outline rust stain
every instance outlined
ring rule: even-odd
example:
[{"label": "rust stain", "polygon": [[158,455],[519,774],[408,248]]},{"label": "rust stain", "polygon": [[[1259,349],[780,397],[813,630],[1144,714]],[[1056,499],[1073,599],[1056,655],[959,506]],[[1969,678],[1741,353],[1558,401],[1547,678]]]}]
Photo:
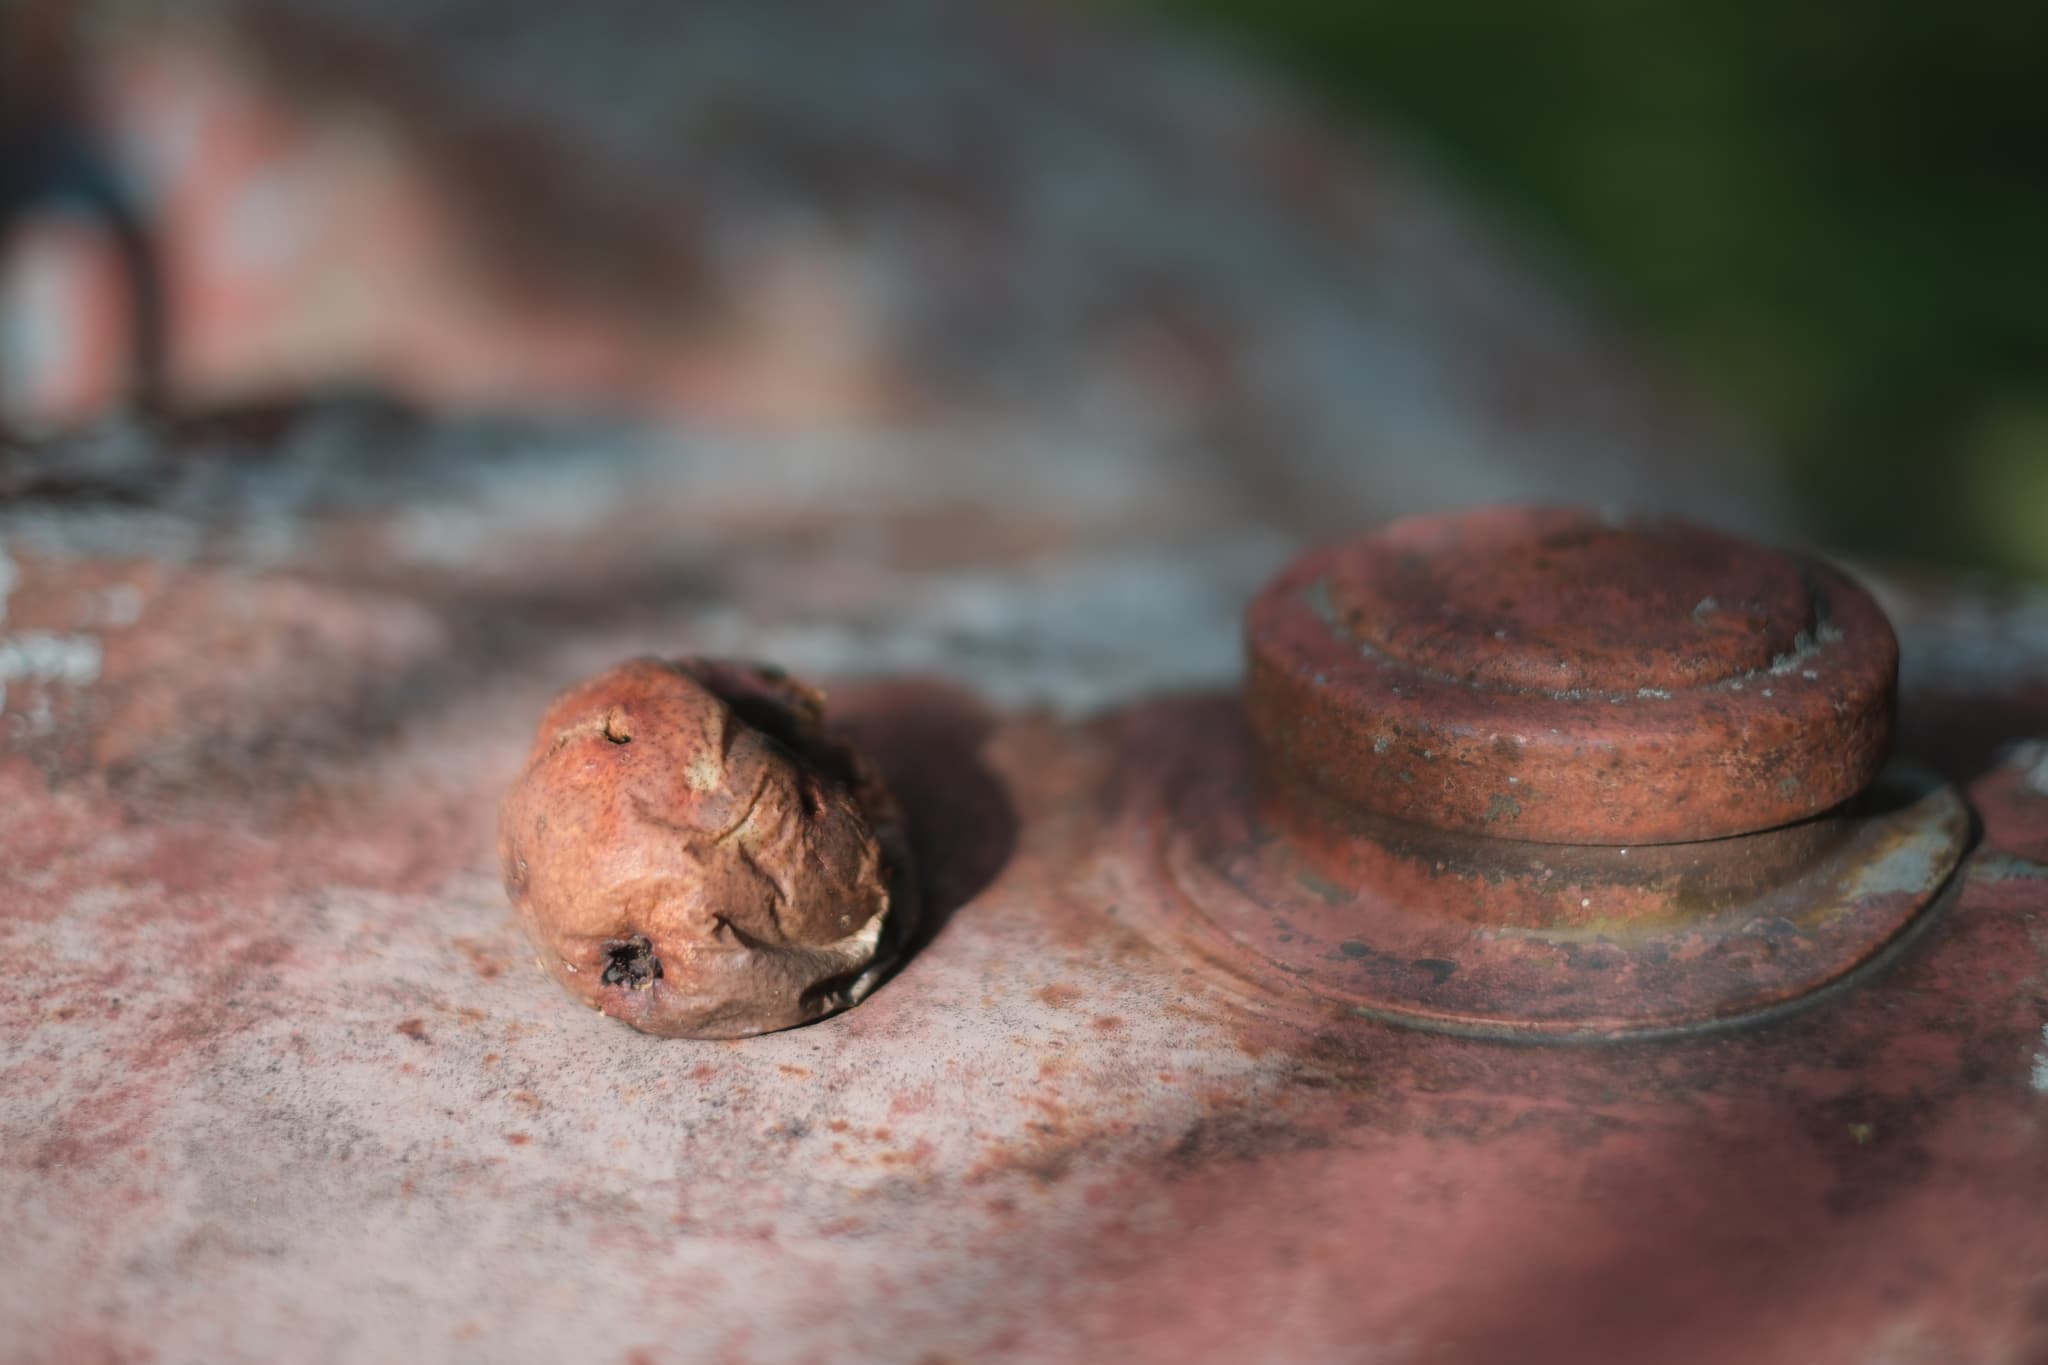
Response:
[{"label": "rust stain", "polygon": [[[1229,700],[1066,720],[985,711],[972,725],[899,694],[874,710],[937,913],[907,967],[850,1017],[719,1048],[651,1040],[560,1009],[507,951],[479,794],[499,790],[546,695],[593,662],[669,641],[786,649],[856,674],[936,659],[1010,700],[1064,687],[1091,707],[1229,672],[1229,622],[1273,545],[1228,540],[1244,499],[1133,466],[1134,516],[1042,506],[878,512],[875,551],[846,552],[847,508],[787,514],[725,496],[710,476],[620,495],[603,433],[524,523],[501,434],[490,435],[487,484],[360,511],[354,490],[314,518],[194,522],[208,567],[70,568],[25,552],[11,626],[97,633],[105,670],[91,684],[40,676],[12,690],[0,748],[0,1018],[0,1186],[29,1255],[6,1257],[10,1339],[49,1359],[231,1356],[220,1334],[286,1319],[306,1352],[382,1355],[481,1336],[480,1354],[645,1359],[682,1340],[713,1358],[1324,1359],[1390,1340],[1458,1364],[1491,1360],[1856,1361],[1897,1346],[1942,1360],[2042,1354],[2038,1267],[2048,1263],[2039,1090],[2043,816],[2033,758],[1971,787],[1998,864],[1972,863],[1945,915],[1890,970],[1808,1014],[1721,1037],[1566,1052],[1392,1030],[1188,940],[1188,879],[1206,868],[1234,895],[1280,865],[1315,903],[1248,931],[1307,971],[1386,972],[1417,993],[1465,990],[1474,965],[1441,946],[1362,936],[1345,894],[1367,878],[1526,930],[1560,908],[1576,934],[1557,971],[1594,981],[1614,969],[1604,941],[1669,930],[1656,898],[1681,893],[1705,911],[1825,849],[1745,844],[1747,867],[1621,875],[1555,856],[1554,893],[1503,891],[1477,862],[1303,839],[1283,857],[1249,816],[1209,860],[1172,862],[1224,828],[1219,796],[1167,761],[1198,754],[1240,788],[1226,809],[1257,813],[1242,724]],[[1132,564],[1146,623],[1186,585],[1194,624],[1134,640],[1108,679],[1114,601],[1058,576],[1087,558]],[[1530,744],[1496,733],[1483,749],[1495,829],[1570,804],[1529,778]],[[1061,44],[998,25],[1011,41],[990,106],[1066,82]],[[397,478],[435,477],[434,461],[388,431],[326,443]],[[1418,790],[1456,778],[1448,751],[1404,732],[1386,746]],[[1724,593],[1686,605],[1679,631],[1749,630]],[[132,586],[140,614],[129,626],[85,626],[68,614]],[[1034,615],[1012,595],[1044,572],[1074,608]],[[1757,950],[1790,955],[1829,925],[1787,919]],[[1212,305],[1140,302],[1143,316],[1227,321]],[[761,451],[723,443],[704,464],[738,478]],[[460,1020],[399,1062],[387,1036]],[[1210,632],[1216,666],[1155,661]],[[1257,566],[1195,579],[1243,542]],[[867,486],[857,452],[826,487]],[[221,567],[253,544],[286,561]],[[528,1126],[492,1139],[490,1104]],[[696,456],[662,449],[663,470],[696,470]],[[350,1258],[369,1219],[376,1264]],[[1126,832],[1180,792],[1141,841]],[[254,462],[296,477],[289,449]],[[587,506],[596,530],[554,529]],[[496,26],[448,26],[489,45]],[[394,1274],[421,1292],[378,1297]]]},{"label": "rust stain", "polygon": [[478,975],[485,980],[494,979],[502,973],[508,965],[505,959],[493,952],[481,940],[459,937],[452,940],[457,949],[467,958]]}]

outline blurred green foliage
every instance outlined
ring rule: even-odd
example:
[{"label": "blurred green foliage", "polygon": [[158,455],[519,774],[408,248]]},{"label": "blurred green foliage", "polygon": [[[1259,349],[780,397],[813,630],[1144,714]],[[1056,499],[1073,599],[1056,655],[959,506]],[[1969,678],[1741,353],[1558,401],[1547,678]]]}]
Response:
[{"label": "blurred green foliage", "polygon": [[1782,459],[1815,529],[1849,549],[2048,576],[2048,3],[2037,0],[1840,4],[1734,0],[1148,0],[1235,37],[1432,154],[1496,211],[1555,248],[1623,320],[1649,335],[1700,385],[1754,418]]}]

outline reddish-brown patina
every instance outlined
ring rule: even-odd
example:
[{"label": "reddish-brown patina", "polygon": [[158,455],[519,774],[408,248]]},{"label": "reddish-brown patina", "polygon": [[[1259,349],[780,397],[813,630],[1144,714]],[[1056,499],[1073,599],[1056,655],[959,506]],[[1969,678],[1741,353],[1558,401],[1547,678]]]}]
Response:
[{"label": "reddish-brown patina", "polygon": [[1866,592],[1826,565],[1671,521],[1611,518],[1573,509],[1489,509],[1411,520],[1299,559],[1258,597],[1249,612],[1250,704],[1254,727],[1275,764],[1293,777],[1373,811],[1435,826],[1500,837],[1589,844],[1635,844],[1712,839],[1814,816],[1864,789],[1891,747],[1898,650],[1891,628]]},{"label": "reddish-brown patina", "polygon": [[[2048,1346],[2041,1267],[2048,1266],[2048,933],[2048,761],[2026,748],[1969,788],[1988,839],[1955,876],[1948,906],[1883,974],[1753,1030],[1597,1047],[1543,1048],[1389,1028],[1355,999],[1379,975],[1442,976],[1452,1006],[1477,966],[1418,950],[1386,963],[1352,955],[1345,903],[1227,919],[1180,871],[1232,867],[1204,812],[1256,812],[1248,740],[1228,692],[1167,704],[1123,660],[1158,662],[1156,582],[1191,582],[1221,634],[1256,582],[1192,576],[1244,543],[1235,500],[1219,491],[1200,520],[1164,524],[1149,488],[1057,541],[1062,557],[1099,566],[1087,592],[1037,585],[1016,559],[972,603],[1018,645],[969,649],[948,595],[1012,525],[1055,525],[1051,500],[1008,503],[985,535],[823,537],[744,444],[719,463],[637,459],[623,439],[317,423],[236,465],[199,453],[185,467],[206,496],[82,508],[55,497],[0,509],[9,582],[0,843],[0,1319],[24,1361],[444,1357],[779,1361],[839,1358],[1317,1360],[1429,1355],[1453,1365],[1605,1359],[1853,1365],[1891,1356],[2028,1365]],[[904,968],[857,1008],[802,1028],[728,1043],[654,1039],[571,1003],[540,973],[500,887],[493,798],[520,770],[537,716],[563,686],[656,641],[664,650],[800,657],[901,799],[930,918]],[[1067,719],[989,700],[1021,679],[1094,673],[1122,690],[1100,717]],[[881,528],[931,525],[984,476],[946,463]],[[1920,635],[1916,677],[2009,700],[2008,685]],[[1596,986],[1627,926],[1588,926],[1557,976]],[[945,640],[950,681],[855,685],[931,642]],[[1267,967],[1215,941],[1279,919],[1300,932]],[[1312,843],[1294,858],[1301,890],[1366,874]],[[1854,843],[1820,831],[1778,850],[1789,865]],[[722,529],[679,537],[716,482]],[[1456,868],[1473,911],[1490,882]],[[1504,892],[1503,915],[1543,910]]]},{"label": "reddish-brown patina", "polygon": [[1897,665],[1893,630],[1869,595],[1827,567],[1684,524],[1561,508],[1488,508],[1410,520],[1298,560],[1255,600],[1248,619],[1250,737],[1220,717],[1198,765],[1158,779],[1161,871],[1183,913],[1175,921],[1203,950],[1251,976],[1400,1022],[1458,1031],[1596,1038],[1718,1024],[1782,1007],[1862,966],[1895,941],[1941,890],[1970,835],[1961,799],[1929,778],[1902,772],[1866,796],[1890,745]]},{"label": "reddish-brown patina", "polygon": [[[135,434],[20,455],[0,534],[0,1342],[15,1361],[1090,1361],[2036,1365],[2048,1352],[2048,748],[2048,656],[2048,594],[1870,574],[1901,633],[1903,746],[1956,781],[1983,833],[1905,950],[1800,1014],[1710,1035],[1555,1049],[1392,1028],[1342,997],[1349,844],[1288,813],[1298,889],[1333,889],[1314,953],[1268,968],[1209,948],[1184,885],[1231,853],[1202,823],[1264,819],[1232,687],[1236,613],[1289,545],[1460,495],[1631,498],[1769,530],[1771,489],[1681,420],[1573,309],[1550,302],[1382,152],[1362,161],[1265,90],[1092,41],[1047,11],[1024,23],[983,5],[691,4],[262,0],[308,34],[278,90],[384,75],[435,96],[419,120],[494,137],[537,167],[630,165],[630,184],[673,189],[711,241],[752,247],[796,223],[827,284],[713,373],[816,401],[815,347],[942,383],[967,358],[1038,404],[961,430],[836,427],[822,444],[714,432],[671,443],[616,429],[312,420],[186,447]],[[818,679],[901,798],[929,913],[901,971],[858,1008],[801,1028],[729,1043],[656,1040],[568,1002],[538,971],[500,887],[493,812],[551,695],[643,650],[776,658]],[[562,333],[437,305],[432,289],[362,287],[382,239],[300,202],[346,248],[291,277],[398,307],[501,395],[564,381]],[[1653,890],[1715,904],[1855,843],[1833,824],[1747,844],[1759,867],[1695,870],[1665,850]],[[900,346],[846,345],[832,279],[905,279],[930,304]],[[291,290],[202,330],[304,369],[279,329],[356,318]],[[611,244],[619,214],[546,177],[478,218],[523,229],[537,203]],[[247,125],[194,122],[139,100],[133,121],[158,153],[245,154]],[[214,215],[307,243],[276,191],[227,178]],[[1448,839],[1386,836],[1385,874],[1419,888]],[[1591,950],[1654,914],[1642,886],[1610,878],[1619,924],[1584,926]],[[708,273],[741,298],[788,299],[745,253]],[[1521,849],[1591,875],[1639,852]],[[1444,858],[1472,916],[1493,882]],[[1504,889],[1493,908],[1526,925],[1550,908]],[[434,347],[399,346],[384,372],[418,376]],[[253,271],[270,255],[238,248],[207,259]],[[749,52],[782,78],[735,86]],[[1078,167],[1102,212],[1069,212]]]},{"label": "reddish-brown patina", "polygon": [[[1606,1039],[1713,1026],[1779,1009],[1869,963],[1905,935],[1947,882],[1969,837],[1969,814],[1957,794],[1931,779],[1900,771],[1868,796],[1817,820],[1723,841],[1626,847],[1500,840],[1394,821],[1323,800],[1259,800],[1253,745],[1228,707],[1163,715],[1159,730],[1126,761],[1143,776],[1127,834],[1134,857],[1152,859],[1168,926],[1204,956],[1282,996],[1303,995],[1389,1021],[1453,1032],[1566,1039]],[[1203,735],[1197,758],[1174,735]]]}]

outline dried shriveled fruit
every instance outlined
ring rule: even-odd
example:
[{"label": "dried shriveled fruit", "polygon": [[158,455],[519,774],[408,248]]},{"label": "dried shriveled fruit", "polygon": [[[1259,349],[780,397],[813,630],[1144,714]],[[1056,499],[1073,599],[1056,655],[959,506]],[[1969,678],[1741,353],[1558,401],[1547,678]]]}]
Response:
[{"label": "dried shriveled fruit", "polygon": [[871,763],[825,728],[821,694],[769,668],[722,661],[637,659],[559,696],[543,719],[530,760],[501,807],[500,848],[506,888],[545,967],[567,990],[597,1008],[651,1034],[710,1038],[750,1035],[801,1024],[859,1001],[889,966],[909,929],[913,911],[898,809]]}]

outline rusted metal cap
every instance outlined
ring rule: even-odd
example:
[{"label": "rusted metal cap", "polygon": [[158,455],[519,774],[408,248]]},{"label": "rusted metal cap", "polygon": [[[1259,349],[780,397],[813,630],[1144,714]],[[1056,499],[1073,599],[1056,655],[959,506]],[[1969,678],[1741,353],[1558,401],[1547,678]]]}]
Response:
[{"label": "rusted metal cap", "polygon": [[1455,831],[1534,841],[1624,845],[1711,839],[1783,825],[1830,809],[1869,786],[1885,761],[1893,734],[1898,645],[1884,614],[1866,592],[1830,566],[1689,525],[1571,508],[1488,508],[1414,519],[1303,556],[1254,599],[1249,612],[1247,703],[1255,735],[1274,772],[1367,811]]}]

